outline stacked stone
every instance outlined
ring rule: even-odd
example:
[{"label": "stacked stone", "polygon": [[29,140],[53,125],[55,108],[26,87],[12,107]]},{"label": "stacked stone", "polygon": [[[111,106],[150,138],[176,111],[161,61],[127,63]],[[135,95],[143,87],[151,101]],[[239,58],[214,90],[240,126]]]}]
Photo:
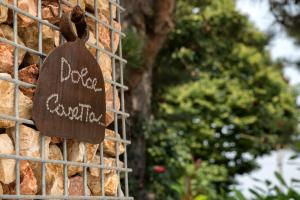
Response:
[{"label": "stacked stone", "polygon": [[[120,156],[124,151],[124,145],[113,140],[104,139],[103,146],[104,157],[101,159],[99,144],[89,144],[73,140],[67,140],[67,161],[84,163],[84,155],[86,151],[86,162],[100,165],[102,159],[106,167],[122,167],[122,162],[116,160],[116,151],[118,151]],[[46,160],[63,160],[63,139],[58,137],[45,137],[44,147],[40,147],[41,133],[31,126],[22,123],[19,127],[19,155],[34,158],[42,158],[41,149],[44,148],[45,154],[43,158]],[[115,169],[104,169],[101,174],[100,168],[89,167],[87,170],[87,186],[86,195],[100,195],[115,196],[120,181],[120,177]],[[42,163],[37,161],[32,161],[20,160],[20,193],[23,195],[37,195],[42,193]],[[38,25],[36,21],[26,16],[18,14],[17,19],[17,41],[19,45],[25,46],[31,49],[38,50]],[[19,80],[32,84],[36,84],[39,74],[39,56],[31,54],[20,48],[18,51],[17,65],[19,66],[18,75]],[[59,164],[45,163],[45,171],[46,191],[47,195],[64,195],[64,164]],[[16,194],[16,160],[12,159],[0,159],[0,194]],[[15,122],[4,119],[0,119],[0,154],[14,155],[16,141]],[[0,114],[15,116],[15,84],[0,79]],[[0,42],[0,76],[9,79],[14,77],[14,57],[15,47],[4,42]],[[83,167],[68,165],[67,172],[68,193],[72,196],[84,196]],[[29,88],[21,86],[17,89],[19,94],[19,117],[25,119],[32,119],[32,100],[35,92],[35,88]],[[13,31],[13,11],[4,6],[0,5],[0,37],[14,42]],[[59,45],[59,32],[46,25],[42,25],[42,46],[44,54],[48,54]],[[43,20],[47,20],[50,24],[58,25],[59,21],[59,5],[58,0],[42,0],[42,14]],[[113,43],[114,49],[111,49],[110,31],[108,27],[100,24],[98,32],[99,36],[99,47],[105,49],[114,54],[119,44],[119,34],[115,33],[113,38]],[[112,80],[112,74],[111,57],[100,51],[98,62],[102,71],[105,80]],[[99,19],[108,25],[110,20],[110,11],[109,0],[98,0],[98,7]],[[18,0],[17,7],[25,12],[37,17],[37,0]],[[113,109],[113,86],[106,82],[105,85],[107,108]],[[90,34],[89,42],[96,45],[95,28],[95,20],[87,18]],[[94,13],[94,0],[80,0],[80,6],[88,12]],[[106,126],[110,125],[114,120],[114,113],[110,111],[106,111]],[[105,136],[111,138],[120,138],[120,135],[116,133],[112,130],[106,129]],[[115,96],[116,110],[120,110],[120,101],[116,92]],[[70,12],[72,8],[68,5],[63,4],[62,7],[63,12]],[[115,29],[120,30],[120,24],[114,20],[112,25]],[[116,18],[116,7],[112,4],[112,17]],[[104,176],[104,192],[101,191],[101,176]],[[87,47],[95,57],[96,53],[96,48]],[[3,0],[4,3],[13,4],[13,0]],[[78,0],[71,0],[70,3],[75,5]]]}]

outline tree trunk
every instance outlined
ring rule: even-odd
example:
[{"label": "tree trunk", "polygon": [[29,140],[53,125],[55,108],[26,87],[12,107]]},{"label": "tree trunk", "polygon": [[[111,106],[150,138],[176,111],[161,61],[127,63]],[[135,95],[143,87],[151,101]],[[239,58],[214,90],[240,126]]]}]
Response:
[{"label": "tree trunk", "polygon": [[126,68],[126,74],[129,76],[127,84],[129,87],[129,91],[127,95],[126,109],[130,112],[129,130],[128,131],[131,136],[132,144],[129,148],[129,166],[133,168],[131,186],[135,192],[139,192],[139,194],[131,194],[138,199],[148,199],[146,193],[144,182],[146,163],[145,151],[146,149],[146,144],[143,125],[150,119],[151,113],[152,77],[153,64],[158,53],[164,43],[169,32],[173,26],[173,16],[175,5],[175,0],[125,0],[123,1],[126,12],[124,18],[124,24],[127,26],[133,26],[137,29],[138,33],[146,37],[146,41],[143,52],[143,64],[138,70],[134,69]]}]

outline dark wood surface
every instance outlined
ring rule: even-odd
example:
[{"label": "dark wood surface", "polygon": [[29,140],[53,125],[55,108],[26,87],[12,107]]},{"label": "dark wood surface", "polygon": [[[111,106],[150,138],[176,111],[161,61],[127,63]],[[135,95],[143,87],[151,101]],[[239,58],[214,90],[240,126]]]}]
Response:
[{"label": "dark wood surface", "polygon": [[[78,39],[73,42],[68,42],[57,48],[46,58],[40,71],[37,88],[34,98],[33,109],[33,119],[38,129],[43,135],[50,136],[58,136],[91,143],[100,143],[104,140],[105,124],[105,116],[106,110],[104,81],[102,73],[96,60],[86,48],[82,39]],[[101,87],[102,91],[98,91]]]}]

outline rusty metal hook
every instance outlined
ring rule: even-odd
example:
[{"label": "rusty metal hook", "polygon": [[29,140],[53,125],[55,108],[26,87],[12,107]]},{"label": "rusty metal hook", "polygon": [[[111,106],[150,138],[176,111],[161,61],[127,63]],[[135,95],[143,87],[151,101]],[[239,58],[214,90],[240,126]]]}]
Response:
[{"label": "rusty metal hook", "polygon": [[[74,41],[78,38],[82,39],[85,42],[87,42],[89,37],[89,33],[87,24],[85,18],[84,11],[79,7],[81,6],[75,6],[72,11],[70,15],[66,13],[63,14],[60,20],[60,25],[59,23],[60,29],[60,30],[64,38],[69,42]],[[75,32],[72,23],[72,21],[75,25],[77,34]]]}]

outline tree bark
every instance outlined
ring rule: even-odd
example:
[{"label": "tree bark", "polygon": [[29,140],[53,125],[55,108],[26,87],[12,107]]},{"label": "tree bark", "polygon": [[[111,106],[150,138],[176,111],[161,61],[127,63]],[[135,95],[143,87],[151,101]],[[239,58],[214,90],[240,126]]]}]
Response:
[{"label": "tree bark", "polygon": [[124,0],[123,3],[126,10],[124,21],[125,28],[133,25],[137,30],[139,34],[143,35],[146,39],[142,57],[143,57],[143,64],[138,69],[126,68],[126,73],[128,77],[128,82],[126,83],[129,87],[129,91],[126,100],[126,110],[130,112],[129,131],[132,143],[129,148],[129,166],[133,168],[133,171],[131,183],[136,183],[131,186],[135,192],[139,191],[139,194],[132,194],[138,199],[148,199],[144,184],[145,182],[146,158],[145,154],[146,148],[146,144],[144,131],[145,123],[150,119],[151,113],[152,80],[152,75],[153,67],[156,57],[165,41],[168,34],[174,25],[173,20],[173,16],[175,5],[175,0]]}]

